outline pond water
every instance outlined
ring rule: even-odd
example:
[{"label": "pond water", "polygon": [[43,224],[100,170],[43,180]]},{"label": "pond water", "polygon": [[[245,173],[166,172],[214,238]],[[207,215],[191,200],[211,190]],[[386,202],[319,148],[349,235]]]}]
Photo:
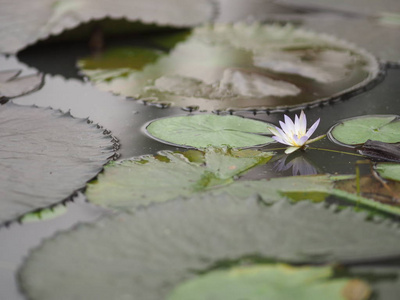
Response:
[{"label": "pond water", "polygon": [[[148,154],[153,155],[162,150],[182,151],[182,148],[166,145],[151,138],[144,132],[143,127],[149,121],[165,117],[192,114],[176,106],[161,108],[108,92],[102,91],[88,80],[83,78],[76,65],[78,60],[91,55],[86,42],[71,42],[67,43],[42,43],[29,47],[15,56],[0,56],[0,70],[23,69],[22,75],[32,74],[38,71],[45,74],[44,85],[40,90],[12,100],[17,105],[47,107],[71,112],[75,118],[88,118],[108,131],[119,140],[119,160]],[[103,216],[111,214],[110,210],[88,203],[84,194],[78,193],[72,200],[66,203],[67,212],[52,219],[33,222],[12,222],[9,226],[0,228],[0,299],[21,300],[25,298],[19,290],[16,275],[18,269],[31,250],[39,245],[44,238],[50,237],[60,230],[66,230],[81,222],[91,222]],[[330,128],[340,120],[353,117],[372,114],[397,114],[400,110],[400,69],[396,63],[386,64],[382,63],[373,79],[365,87],[352,90],[350,94],[336,96],[334,102],[326,102],[308,107],[304,105],[307,118],[310,123],[320,118],[321,122],[314,136],[325,134]],[[355,174],[360,157],[347,154],[342,152],[355,153],[354,150],[334,144],[326,138],[311,145],[315,148],[304,151],[298,151],[288,159],[283,154],[269,163],[254,168],[239,178],[239,181],[264,179],[295,175],[326,174]],[[245,111],[241,110],[227,112],[232,114],[276,124],[283,119],[284,113],[293,118],[296,112],[283,109],[271,112],[267,107],[262,109]],[[400,270],[400,252],[398,257],[352,264],[362,270],[367,270],[372,266],[378,272],[389,270]],[[141,37],[124,44],[124,39],[109,40],[109,45],[116,46],[120,45],[143,46]],[[361,71],[351,77],[351,86],[360,81]],[[370,174],[369,165],[360,165],[362,174]],[[265,151],[278,148],[277,143],[260,148]],[[325,98],[327,94],[319,95],[315,94],[315,99]],[[327,201],[336,203],[337,199],[330,197]],[[225,10],[221,17],[227,18],[228,14]],[[330,91],[338,87],[330,87],[326,89]],[[339,89],[349,88],[340,85]],[[237,10],[230,15],[239,14]],[[277,15],[282,16],[278,10]],[[197,114],[202,112],[191,112]]]}]

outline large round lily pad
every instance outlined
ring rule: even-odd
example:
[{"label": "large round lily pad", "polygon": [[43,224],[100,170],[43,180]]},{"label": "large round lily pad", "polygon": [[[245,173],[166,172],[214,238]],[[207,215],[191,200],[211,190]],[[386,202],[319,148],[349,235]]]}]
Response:
[{"label": "large round lily pad", "polygon": [[326,267],[294,267],[282,264],[274,265],[259,265],[236,267],[231,269],[214,271],[185,282],[173,290],[167,300],[203,300],[218,299],[241,300],[245,299],[258,300],[272,299],[275,300],[286,300],[290,299],[305,300],[320,300],[322,294],[324,300],[368,300],[371,293],[371,289],[365,282],[356,279],[342,278],[331,278],[333,274],[333,268],[328,266]]},{"label": "large round lily pad", "polygon": [[29,0],[12,1],[8,0],[1,2],[0,23],[3,29],[0,34],[1,45],[0,52],[5,53],[14,53],[37,41],[62,32],[67,29],[71,29],[91,20],[97,20],[105,18],[119,19],[123,18],[130,21],[140,21],[147,24],[152,23],[182,27],[196,25],[211,20],[214,15],[215,6],[209,0],[151,0],[145,1],[118,0],[111,2],[107,0],[83,0],[65,1],[43,0],[33,3]]},{"label": "large round lily pad", "polygon": [[247,147],[263,145],[276,142],[272,138],[264,135],[272,135],[268,128],[274,125],[259,121],[235,116],[206,115],[182,116],[165,118],[153,121],[146,127],[147,132],[154,138],[163,142],[185,147],[205,148],[209,146],[219,147],[224,146],[235,147]]},{"label": "large round lily pad", "polygon": [[133,214],[121,214],[90,225],[83,225],[46,241],[28,257],[19,273],[21,287],[31,300],[70,299],[137,299],[156,300],[165,299],[177,285],[219,264],[250,258],[268,258],[291,262],[332,262],[369,259],[397,255],[400,244],[400,230],[389,224],[366,222],[363,214],[347,211],[336,213],[319,205],[304,202],[294,205],[282,201],[271,206],[265,205],[257,197],[245,201],[226,196],[216,197],[198,197],[187,200],[172,201],[139,210]]},{"label": "large round lily pad", "polygon": [[114,142],[111,136],[103,134],[103,130],[83,119],[75,119],[68,113],[63,113],[49,109],[42,109],[31,107],[17,106],[11,102],[0,107],[0,125],[2,129],[0,135],[0,178],[0,188],[2,195],[0,201],[0,224],[14,219],[24,214],[59,202],[66,199],[75,191],[84,187],[87,181],[96,176],[115,153]]},{"label": "large round lily pad", "polygon": [[[152,104],[169,104],[185,107],[195,107],[206,110],[241,110],[246,109],[269,110],[310,105],[341,96],[370,82],[379,74],[379,64],[370,54],[348,43],[328,36],[295,29],[291,26],[281,27],[255,24],[251,25],[242,23],[233,25],[220,25],[197,27],[187,39],[181,42],[167,54],[165,54],[156,61],[147,65],[141,70],[131,70],[130,74],[122,76],[114,76],[117,69],[81,69],[100,89],[139,99]],[[81,67],[92,58],[80,60]]]},{"label": "large round lily pad", "polygon": [[343,120],[333,126],[329,131],[328,135],[333,141],[342,145],[350,146],[354,146],[365,143],[369,140],[378,141],[388,143],[395,143],[400,142],[400,120],[398,115],[368,115],[359,117]]}]

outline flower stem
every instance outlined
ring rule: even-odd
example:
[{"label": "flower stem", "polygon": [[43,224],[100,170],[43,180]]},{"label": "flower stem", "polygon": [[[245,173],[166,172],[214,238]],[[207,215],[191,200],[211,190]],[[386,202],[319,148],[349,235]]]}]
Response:
[{"label": "flower stem", "polygon": [[359,157],[363,157],[365,156],[355,153],[348,152],[337,150],[327,149],[323,148],[309,147],[309,149],[316,150],[332,152],[337,153],[351,155]]}]

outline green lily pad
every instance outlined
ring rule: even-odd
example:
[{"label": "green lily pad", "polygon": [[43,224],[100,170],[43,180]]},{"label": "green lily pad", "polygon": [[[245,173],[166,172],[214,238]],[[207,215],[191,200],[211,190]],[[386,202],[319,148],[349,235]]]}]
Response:
[{"label": "green lily pad", "polygon": [[164,152],[156,156],[145,156],[110,164],[106,166],[103,173],[99,175],[97,179],[89,184],[86,193],[89,201],[105,207],[122,210],[132,210],[141,205],[147,205],[153,202],[163,202],[179,196],[185,197],[200,193],[206,193],[214,196],[225,194],[244,199],[257,193],[266,198],[272,203],[285,199],[295,201],[310,200],[316,202],[324,201],[328,196],[334,196],[361,207],[393,215],[400,215],[400,208],[375,201],[340,188],[338,184],[345,179],[354,180],[354,176],[338,176],[320,175],[273,178],[269,180],[249,181],[234,181],[235,177],[258,165],[268,162],[273,154],[252,150],[239,150],[211,148],[204,152],[191,150],[181,153]]},{"label": "green lily pad", "polygon": [[258,300],[272,299],[277,300],[286,300],[290,299],[307,300],[320,300],[322,294],[324,300],[368,300],[371,293],[370,287],[364,282],[360,280],[347,278],[332,278],[333,274],[333,268],[329,266],[323,267],[294,267],[283,264],[277,264],[275,265],[258,265],[238,267],[226,270],[218,270],[206,274],[183,283],[173,290],[167,300],[201,300],[218,299],[241,300],[245,299]]},{"label": "green lily pad", "polygon": [[120,209],[133,209],[141,205],[147,205],[153,202],[162,202],[180,196],[187,196],[204,191],[214,186],[222,186],[233,182],[234,177],[257,165],[266,163],[272,157],[272,153],[249,150],[238,151],[225,148],[208,148],[200,162],[193,162],[182,154],[165,151],[156,156],[145,156],[119,162],[113,162],[105,167],[103,173],[99,174],[98,179],[88,185],[86,192],[89,201],[102,206]]},{"label": "green lily pad", "polygon": [[103,134],[104,130],[84,119],[75,119],[68,113],[32,107],[19,106],[12,103],[8,103],[0,107],[0,125],[2,129],[0,135],[1,142],[0,147],[0,188],[2,195],[0,202],[0,224],[13,220],[25,214],[60,202],[70,197],[75,191],[84,188],[85,184],[99,173],[103,167],[115,154],[115,142],[111,136]]},{"label": "green lily pad", "polygon": [[23,0],[17,3],[8,1],[2,4],[2,8],[0,12],[0,24],[5,30],[1,30],[0,37],[1,42],[0,53],[14,53],[39,40],[55,35],[89,21],[107,18],[116,19],[125,19],[129,21],[140,21],[147,24],[154,23],[161,25],[165,25],[181,27],[187,27],[210,21],[214,16],[215,6],[207,0],[196,1],[192,0],[150,0],[145,2],[141,1],[117,0],[112,3],[105,1],[84,0],[66,1],[41,0],[34,5],[28,0]]},{"label": "green lily pad", "polygon": [[66,213],[68,211],[67,210],[66,206],[61,204],[54,207],[50,208],[43,209],[36,212],[29,213],[23,216],[20,220],[21,223],[27,223],[32,222],[43,221],[53,219]]},{"label": "green lily pad", "polygon": [[19,273],[20,286],[29,299],[36,300],[65,299],[139,299],[154,300],[165,299],[179,284],[220,263],[228,261],[245,261],[250,258],[269,259],[291,262],[304,262],[322,263],[372,259],[397,255],[400,244],[400,230],[391,223],[377,223],[365,221],[365,215],[348,210],[337,213],[320,205],[303,202],[293,205],[283,200],[269,207],[256,197],[246,201],[225,195],[217,197],[195,197],[191,199],[170,201],[138,210],[132,214],[120,214],[92,224],[82,225],[65,233],[61,233],[46,241],[26,259]]},{"label": "green lily pad", "polygon": [[355,146],[367,142],[367,140],[371,140],[389,143],[395,143],[400,142],[400,125],[399,116],[395,115],[367,115],[343,120],[332,127],[329,131],[328,136],[336,143],[347,146]]},{"label": "green lily pad", "polygon": [[150,136],[162,142],[183,147],[205,148],[209,146],[213,146],[217,147],[224,146],[228,146],[236,148],[241,147],[247,147],[263,145],[276,142],[272,138],[263,135],[273,135],[268,129],[274,125],[268,123],[236,116],[204,115],[195,115],[193,116],[183,116],[164,118],[150,122],[146,129]]},{"label": "green lily pad", "polygon": [[380,176],[386,179],[398,181],[400,181],[400,164],[398,163],[378,163],[374,168],[378,173]]},{"label": "green lily pad", "polygon": [[[103,69],[93,70],[81,70],[99,89],[138,99],[150,104],[158,105],[162,104],[175,105],[186,108],[193,107],[203,110],[241,110],[245,109],[266,110],[280,109],[318,103],[352,92],[374,79],[379,73],[379,64],[370,54],[354,46],[335,38],[295,29],[291,26],[281,27],[255,24],[251,25],[242,23],[233,25],[220,25],[196,27],[187,39],[179,43],[167,54],[159,58],[156,62],[148,64],[140,71],[131,72],[129,76],[113,77],[113,80],[104,80]],[[113,71],[107,70],[109,74]]]}]

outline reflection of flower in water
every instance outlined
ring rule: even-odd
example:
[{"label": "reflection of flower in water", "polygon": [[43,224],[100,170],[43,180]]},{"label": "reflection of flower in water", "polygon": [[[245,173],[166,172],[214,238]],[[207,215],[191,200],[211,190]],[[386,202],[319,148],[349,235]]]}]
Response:
[{"label": "reflection of flower in water", "polygon": [[274,164],[274,170],[278,172],[286,171],[287,170],[292,169],[292,174],[293,176],[302,175],[314,175],[318,173],[316,168],[305,158],[302,156],[298,156],[286,163],[288,156],[286,155],[277,160]]}]

